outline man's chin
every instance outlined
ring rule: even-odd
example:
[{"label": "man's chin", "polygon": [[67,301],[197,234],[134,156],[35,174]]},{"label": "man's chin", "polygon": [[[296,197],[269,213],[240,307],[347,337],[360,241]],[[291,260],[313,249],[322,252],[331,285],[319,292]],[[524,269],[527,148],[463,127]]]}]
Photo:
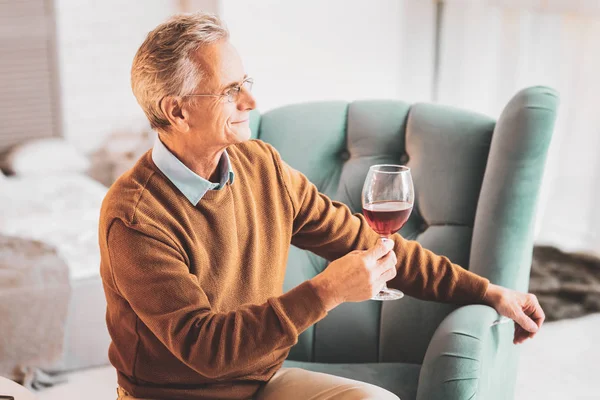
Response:
[{"label": "man's chin", "polygon": [[248,141],[251,137],[251,131],[249,127],[250,126],[238,126],[234,131],[236,142],[236,143],[240,143],[246,141]]}]

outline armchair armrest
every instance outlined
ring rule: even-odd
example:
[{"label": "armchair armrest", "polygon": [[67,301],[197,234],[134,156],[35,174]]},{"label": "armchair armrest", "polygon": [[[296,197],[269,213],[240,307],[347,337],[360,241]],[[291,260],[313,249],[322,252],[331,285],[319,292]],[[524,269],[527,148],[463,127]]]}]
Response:
[{"label": "armchair armrest", "polygon": [[459,308],[447,316],[438,327],[428,347],[420,373],[417,400],[490,399],[508,399],[513,395],[517,363],[517,351],[512,342],[513,323],[494,324],[501,317],[493,308],[483,305],[470,305]]}]

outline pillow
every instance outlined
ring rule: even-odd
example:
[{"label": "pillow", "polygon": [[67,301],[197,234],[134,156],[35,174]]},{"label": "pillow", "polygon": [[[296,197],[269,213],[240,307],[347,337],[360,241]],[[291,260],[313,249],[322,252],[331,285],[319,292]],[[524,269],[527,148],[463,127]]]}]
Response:
[{"label": "pillow", "polygon": [[87,171],[90,166],[89,160],[70,143],[62,138],[46,138],[31,140],[18,145],[12,148],[6,156],[3,166],[7,171],[18,176],[37,175],[48,175],[66,173],[83,173]]}]

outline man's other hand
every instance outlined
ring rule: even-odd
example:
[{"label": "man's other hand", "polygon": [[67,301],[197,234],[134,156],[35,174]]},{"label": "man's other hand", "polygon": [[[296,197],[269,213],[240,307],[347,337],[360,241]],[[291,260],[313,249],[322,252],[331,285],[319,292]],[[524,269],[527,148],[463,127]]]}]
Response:
[{"label": "man's other hand", "polygon": [[498,313],[515,321],[515,329],[513,343],[518,344],[523,343],[526,339],[534,337],[541,327],[545,319],[545,315],[535,295],[526,293],[519,292],[496,285],[490,284],[484,297],[484,302],[496,309]]}]

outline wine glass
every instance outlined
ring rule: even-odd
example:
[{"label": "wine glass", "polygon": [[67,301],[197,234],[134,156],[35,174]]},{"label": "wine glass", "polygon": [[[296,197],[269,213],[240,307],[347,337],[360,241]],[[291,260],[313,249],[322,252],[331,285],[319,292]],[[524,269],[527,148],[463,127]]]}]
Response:
[{"label": "wine glass", "polygon": [[[363,214],[369,225],[384,240],[392,240],[388,237],[403,227],[410,215],[414,202],[414,191],[410,168],[402,165],[383,164],[370,166],[362,191],[362,202]],[[385,283],[379,293],[371,299],[376,300],[392,300],[399,299],[405,295],[401,291],[388,288]]]}]

